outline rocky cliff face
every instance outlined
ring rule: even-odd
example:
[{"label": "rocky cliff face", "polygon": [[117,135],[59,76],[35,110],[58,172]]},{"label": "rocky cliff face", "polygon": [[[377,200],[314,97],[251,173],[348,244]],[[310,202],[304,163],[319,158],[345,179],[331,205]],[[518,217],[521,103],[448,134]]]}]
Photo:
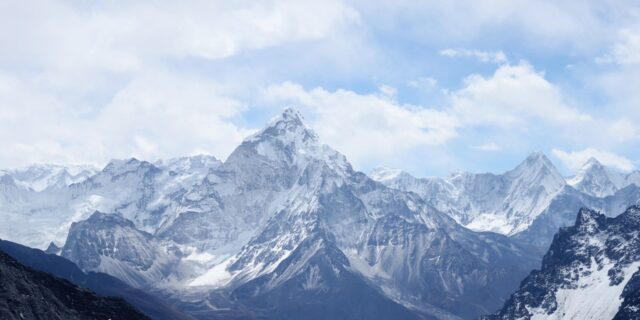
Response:
[{"label": "rocky cliff face", "polygon": [[541,269],[533,271],[522,283],[520,288],[497,314],[485,319],[591,319],[633,319],[640,307],[637,303],[638,279],[640,275],[640,239],[638,235],[640,228],[640,207],[634,206],[615,218],[610,218],[589,209],[581,209],[574,226],[562,229],[555,237],[548,252],[544,257]]},{"label": "rocky cliff face", "polygon": [[122,300],[118,299],[101,297],[85,289],[81,289],[66,281],[45,273],[33,270],[21,264],[5,253],[0,251],[0,312],[0,318],[21,320],[26,319],[148,319]]}]

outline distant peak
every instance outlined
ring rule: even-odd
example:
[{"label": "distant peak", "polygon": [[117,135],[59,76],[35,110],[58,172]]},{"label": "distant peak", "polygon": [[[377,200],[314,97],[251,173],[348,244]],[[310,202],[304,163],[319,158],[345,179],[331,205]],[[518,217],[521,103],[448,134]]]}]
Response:
[{"label": "distant peak", "polygon": [[520,171],[526,169],[528,170],[533,169],[538,170],[544,168],[546,168],[554,172],[557,170],[554,165],[544,153],[540,152],[532,152],[516,169],[516,171]]},{"label": "distant peak", "polygon": [[596,158],[592,157],[591,157],[583,164],[583,168],[591,168],[595,167],[597,168],[604,167]]},{"label": "distant peak", "polygon": [[537,152],[532,152],[532,153],[528,155],[525,161],[530,162],[537,162],[541,161],[548,162],[550,161],[544,153],[540,151],[535,151]]},{"label": "distant peak", "polygon": [[51,254],[57,255],[60,253],[61,249],[59,246],[57,246],[52,240],[49,245],[45,251],[46,253]]}]

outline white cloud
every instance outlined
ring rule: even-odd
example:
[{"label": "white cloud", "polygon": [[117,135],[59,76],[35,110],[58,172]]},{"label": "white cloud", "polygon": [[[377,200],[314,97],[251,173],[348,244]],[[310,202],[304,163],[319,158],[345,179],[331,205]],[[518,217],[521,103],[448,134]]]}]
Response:
[{"label": "white cloud", "polygon": [[452,105],[453,111],[464,123],[483,125],[493,125],[505,127],[539,124],[531,122],[542,120],[554,124],[572,123],[590,120],[590,116],[569,105],[559,89],[545,79],[544,74],[535,71],[531,65],[523,62],[517,65],[504,65],[499,67],[491,77],[485,77],[478,75],[469,76],[465,81],[465,86],[452,94]]},{"label": "white cloud", "polygon": [[379,87],[379,91],[384,95],[388,97],[393,98],[397,93],[397,89],[391,86],[385,85],[383,85]]},{"label": "white cloud", "polygon": [[[639,111],[637,47],[638,42],[637,19],[629,19],[626,0],[614,4],[595,1],[447,1],[396,1],[372,5],[368,2],[268,0],[259,2],[214,0],[98,2],[25,0],[0,2],[0,149],[0,167],[31,162],[102,162],[111,157],[135,156],[149,158],[204,152],[223,157],[250,129],[236,123],[251,123],[253,116],[244,103],[253,103],[258,88],[288,80],[293,82],[272,86],[264,92],[280,109],[286,100],[302,105],[327,142],[356,159],[413,156],[408,150],[439,145],[442,154],[462,146],[544,149],[546,139],[561,140],[563,145],[587,145],[616,151],[637,140]],[[495,73],[469,76],[458,90],[448,86],[462,75],[477,72],[434,65],[424,48],[484,48],[501,44],[495,51],[444,49],[440,54],[451,57],[466,57],[490,63],[481,67],[482,71],[495,65]],[[591,94],[600,97],[598,88],[572,90],[570,96],[559,86],[580,87],[590,81],[584,63],[605,51],[608,62],[625,68],[598,68],[612,73],[598,85],[607,89],[602,108],[583,106],[574,101],[590,101]],[[553,72],[553,82],[531,64],[509,62],[519,56],[540,58],[550,68],[569,61],[574,67]],[[388,84],[365,93],[356,93],[349,85],[366,88],[369,83]],[[407,105],[406,100],[421,105],[421,98],[439,106],[431,108]],[[584,83],[567,77],[568,73],[585,77]],[[446,145],[457,136],[463,143]],[[305,83],[305,89],[293,83]]]},{"label": "white cloud", "polygon": [[507,57],[502,51],[490,52],[477,50],[461,49],[455,49],[450,48],[439,51],[440,55],[451,58],[464,57],[471,57],[477,59],[482,62],[486,63],[488,62],[500,64],[507,63],[508,61]]},{"label": "white cloud", "polygon": [[438,85],[438,81],[435,79],[431,77],[420,77],[418,78],[413,80],[407,81],[407,86],[414,88],[429,90],[433,89],[434,88]]},{"label": "white cloud", "polygon": [[288,0],[252,2],[244,1],[213,1],[191,0],[178,2],[170,1],[129,1],[121,3],[76,3],[65,1],[24,1],[3,3],[0,13],[0,39],[14,50],[3,50],[2,57],[34,63],[43,63],[60,67],[89,66],[97,68],[127,69],[150,63],[145,59],[154,59],[170,56],[197,56],[210,59],[224,58],[244,50],[268,47],[287,42],[324,37],[344,24],[358,21],[358,13],[338,0],[301,2]]},{"label": "white cloud", "polygon": [[90,163],[101,165],[112,158],[136,157],[148,160],[200,153],[206,153],[224,157],[251,131],[233,124],[230,119],[244,111],[244,105],[219,93],[215,84],[204,79],[164,74],[150,74],[136,78],[118,91],[106,105],[94,112],[83,113],[81,109],[67,106],[64,101],[49,95],[35,92],[15,81],[0,76],[0,95],[0,144],[4,151],[0,156],[0,161],[5,167],[20,166],[29,163],[49,162],[58,163]]},{"label": "white cloud", "polygon": [[[363,94],[341,89],[330,92],[320,87],[308,90],[297,84],[288,82],[280,85],[270,86],[263,91],[262,98],[270,104],[280,107],[284,104],[299,106],[312,116],[313,125],[325,142],[335,147],[356,162],[382,160],[390,156],[402,157],[403,153],[418,148],[441,146],[458,137],[466,140],[472,148],[484,151],[499,151],[506,145],[533,148],[546,148],[545,139],[570,143],[592,143],[596,146],[615,143],[625,143],[638,136],[632,123],[624,119],[613,119],[595,118],[570,105],[560,88],[547,80],[542,72],[538,72],[528,63],[522,62],[516,65],[501,65],[491,76],[472,75],[467,78],[462,88],[449,94],[449,104],[436,108],[403,105],[397,101],[397,89],[383,85],[378,92]],[[478,140],[490,141],[478,144]]]},{"label": "white cloud", "polygon": [[269,0],[257,2],[192,0],[179,2],[138,0],[121,2],[36,1],[0,1],[0,146],[4,151],[0,156],[0,167],[17,166],[35,162],[79,163],[84,162],[102,164],[110,158],[135,156],[146,159],[184,155],[198,152],[209,153],[224,158],[249,130],[231,121],[245,111],[244,104],[233,98],[221,87],[232,85],[219,79],[209,70],[199,70],[203,60],[211,63],[254,50],[326,38],[345,26],[359,24],[359,14],[340,0],[314,1]]},{"label": "white cloud", "polygon": [[[433,0],[415,1],[411,0],[403,1],[384,2],[382,9],[378,5],[374,9],[358,8],[376,18],[381,28],[398,28],[402,30],[404,38],[410,36],[417,40],[422,39],[429,43],[442,43],[444,47],[460,43],[487,43],[503,37],[506,32],[507,41],[536,50],[540,49],[563,50],[569,49],[587,51],[597,48],[608,41],[615,26],[633,19],[630,14],[638,4],[632,0],[622,0],[614,2],[593,0],[577,1],[546,1],[532,0],[510,1],[480,0],[451,0],[444,4],[440,1]],[[365,0],[358,3],[369,4]]]},{"label": "white cloud", "polygon": [[553,155],[563,162],[570,170],[579,170],[590,158],[594,158],[603,164],[624,171],[632,171],[635,167],[632,161],[623,156],[613,153],[592,148],[587,148],[580,151],[567,152],[562,150],[556,149],[552,150]]},{"label": "white cloud", "polygon": [[626,28],[619,31],[617,37],[617,41],[610,50],[610,52],[600,57],[596,58],[596,62],[601,63],[607,63],[624,65],[631,64],[640,64],[640,27],[635,30]]},{"label": "white cloud", "polygon": [[439,145],[443,144],[456,136],[457,119],[444,112],[413,106],[401,105],[388,95],[372,94],[360,94],[347,90],[329,91],[319,87],[307,91],[300,85],[288,82],[280,85],[270,86],[263,91],[263,99],[277,106],[292,104],[300,107],[308,114],[313,127],[324,142],[334,147],[357,163],[365,161],[379,160],[388,157],[397,157],[412,148]]},{"label": "white cloud", "polygon": [[503,149],[500,146],[494,142],[488,142],[490,143],[480,144],[482,145],[473,146],[473,148],[478,150],[485,151],[499,151]]},{"label": "white cloud", "polygon": [[612,138],[613,141],[623,142],[635,139],[638,137],[637,129],[632,122],[627,119],[618,119],[608,124],[607,132],[607,136]]}]

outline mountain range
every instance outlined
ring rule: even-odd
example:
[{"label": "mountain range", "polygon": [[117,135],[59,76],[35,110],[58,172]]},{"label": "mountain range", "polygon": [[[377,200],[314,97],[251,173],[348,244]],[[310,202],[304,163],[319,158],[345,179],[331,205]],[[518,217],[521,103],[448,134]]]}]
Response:
[{"label": "mountain range", "polygon": [[416,178],[397,169],[378,169],[368,175],[354,170],[344,155],[323,144],[295,109],[288,109],[262,129],[244,140],[224,162],[208,155],[149,162],[136,159],[113,160],[101,170],[76,171],[44,166],[0,172],[0,217],[7,223],[0,226],[0,237],[50,252],[75,263],[84,273],[99,272],[118,278],[125,284],[152,294],[196,318],[277,319],[472,319],[492,313],[511,301],[521,282],[541,261],[560,229],[573,224],[581,207],[590,207],[612,217],[640,200],[639,173],[620,174],[592,160],[573,177],[563,177],[543,153],[534,153],[515,168],[502,174],[457,173],[445,178]]},{"label": "mountain range", "polygon": [[640,170],[624,174],[603,166],[596,159],[590,158],[574,177],[563,177],[548,158],[542,153],[537,152],[530,155],[515,168],[502,174],[459,172],[446,177],[415,178],[406,172],[396,169],[382,168],[373,170],[369,175],[375,180],[395,189],[416,193],[433,206],[446,213],[464,226],[473,230],[483,232],[488,231],[506,235],[534,247],[541,254],[545,253],[558,228],[573,225],[576,212],[583,207],[594,208],[612,217],[640,200]]}]

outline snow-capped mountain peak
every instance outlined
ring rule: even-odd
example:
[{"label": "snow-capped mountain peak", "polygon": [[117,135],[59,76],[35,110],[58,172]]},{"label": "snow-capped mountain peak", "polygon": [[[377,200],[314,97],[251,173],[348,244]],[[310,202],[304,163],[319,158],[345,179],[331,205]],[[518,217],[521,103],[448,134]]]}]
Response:
[{"label": "snow-capped mountain peak", "polygon": [[515,178],[524,176],[528,176],[528,178],[541,178],[543,179],[548,178],[549,182],[557,186],[565,185],[564,179],[557,169],[544,153],[539,152],[535,152],[530,155],[514,169],[508,172],[507,175]]},{"label": "snow-capped mountain peak", "polygon": [[440,210],[447,213],[460,223],[474,230],[483,231],[491,231],[511,235],[526,229],[539,214],[548,206],[550,202],[566,185],[564,178],[549,159],[540,151],[531,154],[515,168],[502,174],[458,172],[445,178],[416,178],[405,172],[391,169],[379,169],[372,172],[371,177],[391,188],[414,192]]},{"label": "snow-capped mountain peak", "polygon": [[567,180],[568,184],[572,186],[576,189],[587,194],[598,197],[605,197],[613,194],[618,190],[629,184],[625,180],[625,176],[621,173],[615,171],[603,165],[596,158],[590,158],[575,175]]},{"label": "snow-capped mountain peak", "polygon": [[318,143],[318,135],[304,123],[304,118],[300,112],[293,108],[287,108],[278,116],[272,119],[266,127],[246,139],[245,142],[252,142],[254,143],[275,138],[285,144],[289,144],[293,143],[300,144],[311,144]]},{"label": "snow-capped mountain peak", "polygon": [[223,170],[229,170],[238,172],[245,171],[239,167],[253,166],[257,162],[268,162],[273,166],[302,169],[311,161],[320,161],[332,168],[345,172],[352,170],[345,157],[338,152],[320,142],[317,134],[304,123],[303,116],[296,109],[288,108],[279,116],[275,118],[263,129],[244,140],[240,146],[234,150],[222,166]]},{"label": "snow-capped mountain peak", "polygon": [[[554,194],[563,188],[566,184],[565,180],[550,160],[542,153],[537,152],[530,155],[519,165],[514,169],[504,175],[511,180],[510,193],[515,193],[519,196],[522,195],[517,193],[529,193],[542,186],[548,194]],[[512,195],[513,199],[516,197]]]}]

